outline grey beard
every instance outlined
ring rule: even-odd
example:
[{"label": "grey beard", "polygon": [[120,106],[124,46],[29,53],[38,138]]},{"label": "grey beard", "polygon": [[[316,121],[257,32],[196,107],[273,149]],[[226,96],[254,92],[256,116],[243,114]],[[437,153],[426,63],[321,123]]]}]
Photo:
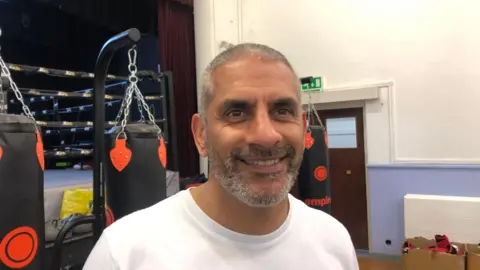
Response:
[{"label": "grey beard", "polygon": [[[210,165],[210,169],[216,179],[225,190],[243,203],[253,207],[269,207],[274,206],[286,199],[298,176],[298,172],[302,158],[302,154],[299,158],[292,157],[289,163],[285,181],[285,184],[280,191],[275,194],[267,194],[261,191],[257,192],[252,191],[243,175],[235,164],[233,154],[229,154],[227,158],[223,160],[219,153],[209,144],[207,139],[206,144],[208,151],[208,156]],[[278,174],[265,175],[265,181],[278,178]]]}]

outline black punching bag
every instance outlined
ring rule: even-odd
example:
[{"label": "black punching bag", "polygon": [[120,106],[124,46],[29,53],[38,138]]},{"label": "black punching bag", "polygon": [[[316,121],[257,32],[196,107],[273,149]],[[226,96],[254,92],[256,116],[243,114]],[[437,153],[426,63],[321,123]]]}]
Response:
[{"label": "black punching bag", "polygon": [[139,123],[137,124],[128,124],[125,128],[127,139],[125,140],[123,134],[117,137],[118,133],[121,131],[121,127],[114,127],[106,135],[106,169],[105,173],[106,185],[106,202],[107,200],[106,212],[107,226],[115,220],[123,217],[135,211],[149,207],[166,198],[166,146],[163,138],[159,139],[156,131],[153,125]]},{"label": "black punching bag", "polygon": [[37,270],[42,269],[43,259],[43,250],[45,245],[44,210],[44,178],[43,173],[44,165],[43,146],[41,138],[32,121],[25,116],[18,115],[0,114],[0,225],[0,270],[9,269],[32,269]]},{"label": "black punching bag", "polygon": [[331,212],[331,191],[329,178],[328,149],[328,139],[324,127],[320,126],[310,125],[310,131],[305,134],[305,149],[303,159],[299,173],[298,183],[299,189],[299,197],[309,206],[323,211],[330,214]]}]

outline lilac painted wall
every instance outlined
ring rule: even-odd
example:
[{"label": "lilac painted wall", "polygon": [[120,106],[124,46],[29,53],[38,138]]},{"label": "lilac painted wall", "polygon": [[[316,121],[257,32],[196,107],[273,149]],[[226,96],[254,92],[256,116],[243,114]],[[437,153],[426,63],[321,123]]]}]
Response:
[{"label": "lilac painted wall", "polygon": [[[480,197],[480,165],[369,165],[367,167],[370,206],[371,236],[371,253],[395,255],[400,255],[400,249],[404,236],[404,219],[403,198],[406,193],[417,194],[440,195],[463,196]],[[387,239],[391,241],[390,246],[385,243]]]}]

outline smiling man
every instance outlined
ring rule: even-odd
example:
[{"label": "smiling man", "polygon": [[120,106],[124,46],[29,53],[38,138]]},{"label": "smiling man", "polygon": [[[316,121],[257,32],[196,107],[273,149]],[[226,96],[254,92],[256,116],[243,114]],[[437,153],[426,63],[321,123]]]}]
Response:
[{"label": "smiling man", "polygon": [[227,49],[216,57],[207,68],[201,92],[200,112],[192,117],[192,130],[199,154],[209,159],[209,179],[205,184],[179,193],[149,208],[139,211],[119,220],[105,230],[83,269],[177,269],[181,270],[202,269],[214,270],[227,269],[255,270],[312,269],[358,270],[356,254],[349,235],[344,226],[329,215],[309,207],[288,194],[296,180],[304,151],[305,115],[301,105],[299,80],[286,58],[276,50],[260,44],[241,44]]}]

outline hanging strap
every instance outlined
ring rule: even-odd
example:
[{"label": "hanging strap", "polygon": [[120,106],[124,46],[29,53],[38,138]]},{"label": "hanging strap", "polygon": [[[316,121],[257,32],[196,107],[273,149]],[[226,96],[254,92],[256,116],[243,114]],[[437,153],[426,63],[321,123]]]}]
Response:
[{"label": "hanging strap", "polygon": [[309,99],[308,98],[307,111],[307,132],[311,132],[310,126],[311,120],[311,118],[312,110],[321,128],[325,130],[325,127],[322,122],[314,105],[312,102],[311,91],[308,91]]}]

